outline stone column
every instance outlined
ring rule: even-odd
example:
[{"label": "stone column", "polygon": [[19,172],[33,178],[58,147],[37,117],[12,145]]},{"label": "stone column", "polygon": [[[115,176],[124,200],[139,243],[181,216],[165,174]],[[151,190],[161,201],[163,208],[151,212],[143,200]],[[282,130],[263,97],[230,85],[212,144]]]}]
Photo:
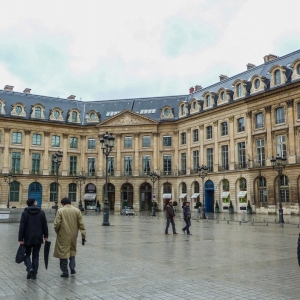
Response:
[{"label": "stone column", "polygon": [[23,174],[29,174],[30,160],[31,162],[30,157],[29,149],[30,147],[30,135],[31,131],[29,130],[25,130],[25,140],[24,149],[25,147],[24,161]]},{"label": "stone column", "polygon": [[44,149],[43,166],[43,175],[48,175],[50,174],[51,162],[51,157],[49,155],[49,140],[50,132],[44,132]]},{"label": "stone column", "polygon": [[61,170],[63,176],[67,176],[69,171],[68,156],[68,147],[69,143],[68,136],[69,138],[68,134],[63,134],[63,140],[62,147],[63,157],[61,165],[59,170]]},{"label": "stone column", "polygon": [[122,134],[118,133],[117,134],[117,147],[116,152],[117,150],[116,165],[116,176],[121,176],[121,164],[122,166],[121,161],[121,142]]},{"label": "stone column", "polygon": [[229,119],[229,128],[230,146],[230,155],[229,168],[230,170],[234,170],[235,156],[236,148],[235,150],[234,137],[235,134],[234,129],[234,116],[231,116],[227,119]]},{"label": "stone column", "polygon": [[247,141],[247,145],[246,148],[248,151],[248,156],[252,161],[253,163],[253,151],[252,134],[252,112],[250,111],[249,110],[246,114],[247,119],[246,126],[246,131],[248,135]]},{"label": "stone column", "polygon": [[266,144],[267,148],[266,159],[266,166],[271,166],[270,158],[273,156],[272,137],[272,130],[271,113],[271,105],[269,106],[264,107],[265,109],[265,115],[266,125],[265,123],[267,134],[267,139]]},{"label": "stone column", "polygon": [[190,147],[191,143],[191,128],[188,128],[187,131],[187,137],[186,141],[187,145],[186,162],[186,174],[190,175],[191,165],[191,151]]},{"label": "stone column", "polygon": [[214,171],[218,171],[219,159],[218,139],[218,121],[214,121],[213,123],[214,127],[213,129],[214,129],[213,137],[214,141],[214,150],[213,157],[214,165],[213,163]]},{"label": "stone column", "polygon": [[139,134],[140,133],[136,132],[134,134],[134,162],[133,175],[135,176],[139,176],[139,169],[142,169],[139,166]]},{"label": "stone column", "polygon": [[288,136],[289,148],[288,146],[289,152],[289,156],[287,157],[288,161],[289,164],[294,163],[296,163],[295,141],[294,120],[294,110],[293,112],[294,105],[294,101],[293,99],[286,101],[287,105],[287,123],[289,128],[288,131],[289,135]]},{"label": "stone column", "polygon": [[153,169],[156,173],[158,169],[158,162],[157,160],[159,151],[157,141],[157,132],[153,132],[152,137],[153,135],[153,165],[152,163]]},{"label": "stone column", "polygon": [[199,166],[204,165],[204,125],[200,125],[200,130],[199,135],[200,143],[199,160]]},{"label": "stone column", "polygon": [[3,161],[3,166],[2,173],[9,173],[10,169],[10,165],[11,161],[9,155],[10,136],[10,134],[11,128],[4,128],[4,144]]}]

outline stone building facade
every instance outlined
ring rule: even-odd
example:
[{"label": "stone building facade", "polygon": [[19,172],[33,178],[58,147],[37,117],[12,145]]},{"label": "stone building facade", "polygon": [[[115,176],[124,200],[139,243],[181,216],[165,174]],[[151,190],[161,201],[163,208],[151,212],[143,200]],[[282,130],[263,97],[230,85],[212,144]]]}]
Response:
[{"label": "stone building facade", "polygon": [[[87,208],[94,201],[103,202],[105,179],[105,157],[101,151],[99,139],[108,131],[115,137],[115,145],[108,158],[108,195],[111,209],[118,212],[125,206],[133,206],[136,211],[146,211],[151,209],[153,194],[160,210],[168,199],[177,200],[179,209],[183,201],[190,200],[193,206],[204,198],[207,211],[213,211],[217,201],[222,212],[227,211],[231,200],[236,213],[244,212],[249,200],[255,213],[277,213],[279,202],[283,203],[284,214],[299,213],[300,164],[300,50],[281,57],[266,55],[263,64],[259,66],[248,64],[245,72],[229,77],[222,75],[217,83],[205,88],[198,85],[186,95],[100,101],[78,101],[74,95],[64,99],[33,95],[28,87],[22,93],[13,91],[13,86],[6,86],[0,93],[0,171],[2,175],[0,182],[0,207],[6,207],[9,198],[10,206],[25,207],[27,197],[35,197],[43,208],[51,207],[56,196],[56,171],[52,156],[58,151],[62,151],[63,157],[59,172],[58,200],[68,195],[77,206],[81,197]],[[277,156],[287,159],[281,174],[272,168],[271,159]],[[207,166],[208,174],[202,182],[198,175],[198,168],[201,164]],[[3,180],[6,173],[16,174],[16,181],[9,185]],[[153,187],[149,174],[154,170],[159,176]],[[81,188],[76,182],[77,175],[87,176]]]}]

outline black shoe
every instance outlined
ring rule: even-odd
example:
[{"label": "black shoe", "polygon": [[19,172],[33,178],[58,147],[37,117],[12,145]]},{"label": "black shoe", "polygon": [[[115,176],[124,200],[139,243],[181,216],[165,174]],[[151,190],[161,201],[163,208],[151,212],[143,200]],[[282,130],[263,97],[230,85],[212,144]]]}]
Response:
[{"label": "black shoe", "polygon": [[183,233],[185,233],[185,231],[186,230],[182,229]]},{"label": "black shoe", "polygon": [[165,235],[169,235],[169,233],[165,233]]},{"label": "black shoe", "polygon": [[36,275],[38,274],[34,273],[32,275],[32,279],[35,280],[36,280]]},{"label": "black shoe", "polygon": [[62,273],[61,276],[63,278],[68,278],[70,276],[68,274]]},{"label": "black shoe", "polygon": [[30,269],[27,273],[27,279],[31,279],[33,274],[33,269]]},{"label": "black shoe", "polygon": [[71,269],[71,274],[76,274],[76,273],[75,269]]}]

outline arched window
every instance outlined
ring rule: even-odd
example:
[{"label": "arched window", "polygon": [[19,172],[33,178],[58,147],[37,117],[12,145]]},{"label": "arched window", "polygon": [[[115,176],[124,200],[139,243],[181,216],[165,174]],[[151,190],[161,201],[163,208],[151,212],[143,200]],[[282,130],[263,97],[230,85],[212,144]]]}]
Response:
[{"label": "arched window", "polygon": [[255,89],[258,89],[260,86],[260,80],[258,79],[256,79],[254,83]]},{"label": "arched window", "polygon": [[77,187],[75,183],[71,183],[70,185],[69,183],[69,188],[68,195],[69,199],[73,202],[76,202],[76,187]]},{"label": "arched window", "polygon": [[281,83],[281,75],[280,70],[276,70],[274,73],[274,84],[277,85]]},{"label": "arched window", "polygon": [[266,182],[266,178],[262,176],[260,177],[259,178],[257,182],[258,184],[258,198],[260,203],[267,202],[267,191],[266,186],[267,186]]},{"label": "arched window", "polygon": [[172,187],[171,183],[167,182],[163,184],[163,193],[172,193]]},{"label": "arched window", "polygon": [[200,189],[200,187],[199,182],[195,181],[197,182],[194,182],[194,193],[199,193]]},{"label": "arched window", "polygon": [[15,181],[11,183],[10,188],[10,197],[9,201],[12,202],[19,202],[19,197],[20,183],[16,181]]},{"label": "arched window", "polygon": [[211,105],[211,98],[209,94],[206,98],[206,107],[210,107]]},{"label": "arched window", "polygon": [[223,90],[220,95],[222,101],[225,100],[225,93]]},{"label": "arched window", "polygon": [[236,87],[237,97],[241,97],[242,95],[242,85],[240,82],[239,85],[238,83]]},{"label": "arched window", "polygon": [[229,181],[226,179],[225,178],[222,182],[222,185],[223,191],[229,191]]},{"label": "arched window", "polygon": [[300,64],[298,64],[297,67],[297,74],[299,74],[300,76]]},{"label": "arched window", "polygon": [[240,184],[240,190],[242,191],[246,191],[247,189],[247,182],[245,178],[240,178],[239,182]]},{"label": "arched window", "polygon": [[41,107],[37,107],[39,106],[35,107],[35,118],[41,118]]},{"label": "arched window", "polygon": [[181,105],[181,114],[182,116],[185,115],[185,106],[183,105]]},{"label": "arched window", "polygon": [[187,193],[187,186],[185,182],[183,182],[182,185],[182,193]]},{"label": "arched window", "polygon": [[289,186],[288,177],[284,175],[281,175],[280,178],[280,201],[283,202],[289,202]]},{"label": "arched window", "polygon": [[56,197],[57,188],[57,184],[58,183],[54,182],[50,184],[50,201],[53,202],[55,201]]},{"label": "arched window", "polygon": [[72,114],[72,122],[77,122],[77,117],[78,113],[75,111],[73,111]]},{"label": "arched window", "polygon": [[193,103],[193,109],[195,110],[197,107],[197,102],[195,100]]}]

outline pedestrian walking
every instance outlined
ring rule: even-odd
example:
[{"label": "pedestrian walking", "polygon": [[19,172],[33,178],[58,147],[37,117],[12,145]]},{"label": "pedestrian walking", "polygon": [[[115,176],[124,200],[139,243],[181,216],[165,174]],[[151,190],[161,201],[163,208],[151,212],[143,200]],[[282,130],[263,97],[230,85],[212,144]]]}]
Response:
[{"label": "pedestrian walking", "polygon": [[187,231],[187,234],[190,235],[191,235],[190,230],[189,232],[189,228],[191,225],[191,217],[190,206],[190,202],[186,202],[185,206],[183,208],[183,214],[184,220],[186,224],[187,225],[183,228],[182,229],[183,232]]},{"label": "pedestrian walking", "polygon": [[175,213],[173,208],[173,204],[172,200],[170,200],[166,207],[166,214],[167,222],[165,232],[166,236],[168,233],[168,229],[171,222],[172,225],[173,234],[177,234],[179,233],[176,233],[175,224]]},{"label": "pedestrian walking", "polygon": [[24,244],[26,249],[26,253],[24,263],[26,267],[27,275],[27,279],[36,279],[38,271],[39,263],[39,254],[41,246],[43,242],[48,240],[48,227],[46,217],[44,211],[39,207],[37,207],[37,203],[34,198],[27,199],[27,206],[22,213],[20,221],[18,238],[19,244]]},{"label": "pedestrian walking", "polygon": [[85,243],[86,232],[84,224],[82,219],[82,215],[81,211],[77,208],[71,205],[71,200],[66,197],[60,201],[63,207],[57,210],[56,216],[54,222],[54,229],[57,235],[57,237],[53,256],[60,259],[60,268],[62,272],[61,277],[67,278],[69,277],[68,262],[69,258],[69,267],[72,275],[76,273],[75,268],[75,258],[77,250],[77,240],[78,232],[81,232],[83,244]]}]

